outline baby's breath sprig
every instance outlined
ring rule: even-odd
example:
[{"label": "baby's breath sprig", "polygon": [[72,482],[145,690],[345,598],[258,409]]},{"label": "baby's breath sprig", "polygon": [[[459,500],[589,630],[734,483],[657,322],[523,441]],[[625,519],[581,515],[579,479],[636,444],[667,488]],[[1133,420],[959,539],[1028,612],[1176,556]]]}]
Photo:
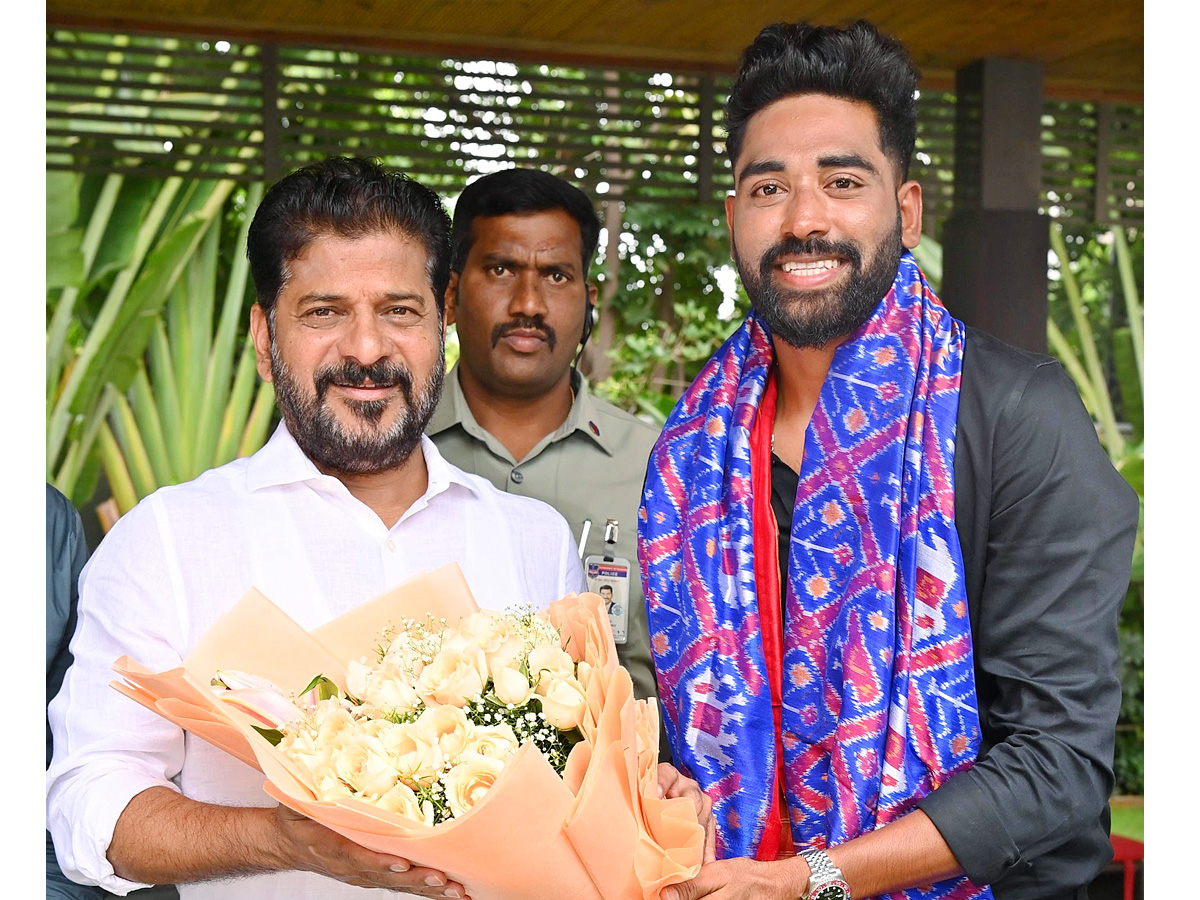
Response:
[{"label": "baby's breath sprig", "polygon": [[433,820],[435,825],[451,819],[453,815],[446,798],[444,788],[440,780],[434,780],[430,785],[416,788],[417,799],[423,809],[428,801],[434,811]]},{"label": "baby's breath sprig", "polygon": [[464,710],[468,719],[477,725],[486,727],[509,724],[521,745],[532,740],[558,774],[562,774],[570,751],[583,737],[578,728],[563,732],[547,722],[541,708],[540,698],[534,696],[526,703],[520,706],[502,703],[491,690],[492,685],[490,680],[483,696],[472,701]]}]

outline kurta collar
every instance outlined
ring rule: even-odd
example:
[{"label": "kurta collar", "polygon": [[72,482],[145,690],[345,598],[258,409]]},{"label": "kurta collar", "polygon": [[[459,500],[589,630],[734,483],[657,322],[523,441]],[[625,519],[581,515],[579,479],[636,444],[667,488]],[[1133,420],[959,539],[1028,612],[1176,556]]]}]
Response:
[{"label": "kurta collar", "polygon": [[[322,473],[300,448],[284,423],[280,422],[267,444],[249,459],[247,471],[247,488],[253,492],[264,488],[308,482],[341,482],[333,476]],[[445,461],[434,444],[426,435],[422,435],[420,449],[424,455],[428,472],[429,483],[424,496],[431,497],[446,490],[451,484],[461,485],[477,495],[480,489],[463,471]]]}]

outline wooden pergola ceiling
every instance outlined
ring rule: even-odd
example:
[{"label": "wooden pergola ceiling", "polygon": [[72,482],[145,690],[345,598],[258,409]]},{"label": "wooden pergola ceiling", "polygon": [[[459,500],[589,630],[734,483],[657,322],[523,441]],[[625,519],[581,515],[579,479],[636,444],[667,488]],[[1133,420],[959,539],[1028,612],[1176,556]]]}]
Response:
[{"label": "wooden pergola ceiling", "polygon": [[930,87],[952,87],[954,70],[969,61],[987,56],[1032,58],[1043,62],[1047,94],[1080,99],[1141,101],[1143,93],[1143,6],[1134,0],[794,0],[514,0],[294,0],[248,4],[245,0],[46,0],[50,25],[174,31],[285,42],[321,40],[349,45],[505,59],[733,71],[741,50],[767,22],[805,20],[836,25],[863,16],[906,43]]}]

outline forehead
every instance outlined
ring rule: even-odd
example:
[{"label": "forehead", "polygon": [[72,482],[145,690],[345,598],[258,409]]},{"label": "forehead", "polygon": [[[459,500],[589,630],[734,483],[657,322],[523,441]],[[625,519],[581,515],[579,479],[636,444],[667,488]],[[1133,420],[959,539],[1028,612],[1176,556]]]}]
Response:
[{"label": "forehead", "polygon": [[289,262],[285,292],[296,293],[319,289],[336,293],[339,286],[375,284],[432,294],[427,275],[427,250],[421,242],[405,234],[389,230],[352,237],[328,232],[319,233],[303,247],[297,256]]},{"label": "forehead", "polygon": [[795,157],[815,159],[830,154],[856,153],[875,162],[885,161],[877,117],[873,108],[867,103],[820,94],[803,94],[786,97],[772,103],[755,113],[747,122],[736,167],[737,173],[752,161]]},{"label": "forehead", "polygon": [[489,253],[542,254],[572,255],[578,259],[582,257],[582,237],[578,222],[562,208],[491,216],[479,216],[472,221],[471,230],[472,239],[471,254]]}]

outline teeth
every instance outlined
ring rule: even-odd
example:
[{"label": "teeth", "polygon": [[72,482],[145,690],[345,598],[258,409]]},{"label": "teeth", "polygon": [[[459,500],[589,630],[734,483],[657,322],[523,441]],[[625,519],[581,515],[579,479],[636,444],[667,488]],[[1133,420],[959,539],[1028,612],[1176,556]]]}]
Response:
[{"label": "teeth", "polygon": [[792,273],[810,273],[828,270],[835,268],[840,264],[838,260],[827,259],[804,262],[790,262],[784,263],[782,267],[785,272]]}]

